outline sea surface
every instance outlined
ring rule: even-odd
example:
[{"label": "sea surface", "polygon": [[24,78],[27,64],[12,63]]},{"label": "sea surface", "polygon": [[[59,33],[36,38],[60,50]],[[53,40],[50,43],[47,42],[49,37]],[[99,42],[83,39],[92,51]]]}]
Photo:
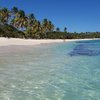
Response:
[{"label": "sea surface", "polygon": [[8,46],[0,47],[0,100],[100,100],[100,40],[90,40],[86,41],[82,41],[63,43],[43,44],[35,46]]}]

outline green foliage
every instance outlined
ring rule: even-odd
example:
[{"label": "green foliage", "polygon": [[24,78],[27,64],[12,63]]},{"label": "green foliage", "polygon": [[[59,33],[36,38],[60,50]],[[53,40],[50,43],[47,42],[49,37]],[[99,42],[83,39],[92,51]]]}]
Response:
[{"label": "green foliage", "polygon": [[68,33],[60,32],[50,32],[46,34],[46,38],[51,39],[65,39],[65,38],[67,34]]},{"label": "green foliage", "polygon": [[5,24],[7,25],[0,25],[0,36],[2,37],[6,37],[11,38],[9,37],[17,38],[21,38],[25,37],[25,34],[21,31],[20,31],[13,27],[14,26],[9,25]]},{"label": "green foliage", "polygon": [[[96,32],[90,33],[91,32],[81,33],[75,33],[77,32],[71,33],[67,32],[67,27],[64,27],[64,32],[61,32],[59,27],[58,27],[55,29],[55,26],[51,21],[46,18],[41,21],[37,20],[33,13],[32,13],[28,15],[26,15],[26,13],[22,10],[21,10],[16,7],[14,7],[10,10],[6,8],[1,8],[0,11],[0,37],[6,37],[11,38],[9,37],[18,38],[24,38],[41,39],[45,39],[43,38],[52,39],[77,39],[82,38],[80,39],[87,38],[100,38],[100,32]],[[57,30],[55,31],[53,30]]]}]

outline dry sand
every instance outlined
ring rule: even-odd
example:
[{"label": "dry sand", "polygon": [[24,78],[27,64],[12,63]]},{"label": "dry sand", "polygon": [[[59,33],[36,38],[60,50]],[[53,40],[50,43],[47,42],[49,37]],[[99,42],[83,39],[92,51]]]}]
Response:
[{"label": "dry sand", "polygon": [[86,40],[98,40],[96,39],[65,39],[67,40],[59,39],[26,39],[12,38],[2,38],[1,36],[0,41],[0,46],[4,46],[15,45],[27,45],[25,46],[30,45],[35,45],[49,43],[54,43],[65,42],[76,41],[83,40],[81,41]]}]

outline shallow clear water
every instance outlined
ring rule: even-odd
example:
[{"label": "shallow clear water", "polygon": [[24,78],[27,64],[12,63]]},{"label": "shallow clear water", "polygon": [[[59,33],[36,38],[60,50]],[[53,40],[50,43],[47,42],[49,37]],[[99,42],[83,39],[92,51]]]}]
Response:
[{"label": "shallow clear water", "polygon": [[0,100],[100,100],[100,42],[99,40],[97,41],[87,41],[73,42],[65,43],[49,44],[45,44],[32,47],[33,46],[16,46],[0,47]]}]

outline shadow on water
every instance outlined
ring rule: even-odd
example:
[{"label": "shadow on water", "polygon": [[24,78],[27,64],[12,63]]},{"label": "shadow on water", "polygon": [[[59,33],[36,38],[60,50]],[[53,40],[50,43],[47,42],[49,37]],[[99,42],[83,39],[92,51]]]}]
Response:
[{"label": "shadow on water", "polygon": [[[74,50],[70,52],[69,55],[72,56],[78,56],[82,55],[83,56],[99,56],[100,54],[100,46],[99,48],[98,43],[100,43],[100,42],[97,42],[100,40],[95,40],[93,41],[79,41],[75,43],[79,44],[73,49]],[[97,44],[97,45],[96,46],[96,44]]]}]

